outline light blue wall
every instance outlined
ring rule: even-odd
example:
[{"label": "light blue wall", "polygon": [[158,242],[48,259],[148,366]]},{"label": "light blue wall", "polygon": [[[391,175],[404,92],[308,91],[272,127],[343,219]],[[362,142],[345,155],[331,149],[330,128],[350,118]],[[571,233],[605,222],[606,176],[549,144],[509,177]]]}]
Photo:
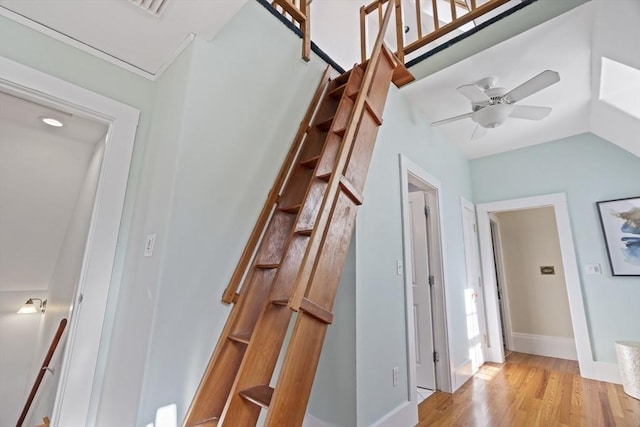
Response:
[{"label": "light blue wall", "polygon": [[[400,152],[441,182],[444,255],[446,259],[445,285],[451,321],[450,330],[453,367],[463,363],[468,357],[466,322],[464,314],[464,291],[466,281],[460,196],[471,199],[471,186],[468,160],[452,145],[422,121],[420,114],[409,106],[401,92],[392,85],[383,116],[384,122],[380,129],[364,193],[364,202],[358,213],[356,233],[356,334],[358,426],[368,426],[407,400],[408,379],[406,342],[404,280],[396,274],[396,260],[403,260],[400,187],[399,154]],[[392,369],[395,365],[400,368],[400,384],[396,387],[392,386]]]},{"label": "light blue wall", "polygon": [[[640,158],[635,156],[592,134],[583,134],[472,161],[471,165],[475,203],[479,203],[561,192],[566,193],[577,255],[592,346],[597,361],[616,362],[614,340],[640,340],[640,277],[612,277],[595,202],[625,197],[640,196]],[[583,267],[589,263],[600,263],[604,273],[599,276],[585,275]]]},{"label": "light blue wall", "polygon": [[[177,118],[178,131],[172,143],[175,148],[175,162],[164,172],[174,177],[161,183],[160,190],[166,194],[168,219],[163,228],[153,231],[158,233],[161,263],[158,277],[149,302],[154,307],[141,396],[136,425],[144,425],[153,421],[157,408],[172,403],[177,404],[179,421],[185,415],[228,314],[229,308],[221,303],[220,299],[251,230],[323,72],[326,65],[315,56],[308,64],[300,59],[300,40],[255,2],[249,2],[211,42],[197,40],[193,47],[191,64],[187,72],[183,106]],[[153,126],[158,126],[171,118],[166,115],[154,117]],[[164,102],[171,102],[172,97],[168,95]],[[131,280],[132,286],[141,282]]]}]

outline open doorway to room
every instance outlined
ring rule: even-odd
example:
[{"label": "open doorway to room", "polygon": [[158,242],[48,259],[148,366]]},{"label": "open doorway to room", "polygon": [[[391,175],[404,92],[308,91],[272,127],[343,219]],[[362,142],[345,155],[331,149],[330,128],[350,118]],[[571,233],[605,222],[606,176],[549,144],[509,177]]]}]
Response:
[{"label": "open doorway to room", "polygon": [[[554,194],[479,204],[477,210],[483,277],[485,286],[488,339],[487,360],[499,363],[504,363],[505,349],[517,347],[532,353],[550,347],[563,352],[554,356],[569,358],[571,350],[577,358],[582,375],[589,377],[596,367],[591,349],[571,227],[565,193]],[[539,257],[528,252],[524,240],[529,240],[537,246],[555,240],[539,230],[540,223],[522,235],[523,226],[516,220],[519,215],[531,215],[538,216],[542,213],[549,225],[545,228],[556,228],[555,251],[557,255],[552,261],[545,258],[550,254],[542,253]],[[531,270],[526,276],[546,281],[523,290],[514,288],[512,294],[516,294],[525,309],[510,307],[510,284],[505,286],[506,271],[515,267],[515,282],[525,282],[519,266],[508,267],[507,252],[509,256],[523,258],[525,268]],[[548,293],[563,287],[566,295],[570,321],[565,323],[558,339],[554,338],[545,328],[554,327],[551,323],[566,315],[566,307],[561,314],[548,315],[548,310],[559,301],[547,301]],[[543,333],[518,333],[520,328],[528,328],[531,317],[528,313],[529,308],[539,309],[543,303],[546,318],[537,325]],[[515,215],[516,221],[513,225],[513,244],[508,248],[504,241],[506,224],[504,219]],[[494,251],[492,235],[492,220],[497,226],[493,225],[493,232],[501,242]],[[569,329],[574,334],[571,343],[561,334],[570,335]],[[508,341],[505,347],[502,333],[504,329]],[[501,288],[496,284],[502,279]],[[505,327],[500,326],[504,317]],[[543,252],[553,250],[543,248]],[[500,266],[501,259],[505,267]],[[513,319],[517,314],[518,320]]]},{"label": "open doorway to room", "polygon": [[[55,318],[69,317],[63,351],[58,348],[54,382],[45,375],[47,393],[36,398],[34,407],[45,408],[46,412],[31,411],[27,416],[25,425],[41,424],[44,417],[50,418],[51,425],[91,425],[90,404],[96,399],[102,378],[97,366],[104,325],[108,329],[105,318],[128,175],[139,114],[138,110],[114,100],[10,60],[0,57],[0,92],[10,94],[12,102],[30,101],[48,110],[47,115],[57,112],[62,120],[75,116],[91,127],[91,135],[101,135],[85,143],[94,145],[83,148],[84,170],[76,171],[76,175],[84,176],[74,194],[65,196],[72,203],[62,224],[55,225],[45,219],[40,218],[43,233],[62,230],[63,237],[57,243],[58,250],[52,258],[55,266],[42,274],[47,288],[41,290],[49,300],[45,313],[36,322],[46,351],[51,340],[50,330],[56,330]],[[28,160],[19,153],[14,158],[15,163],[2,168],[3,173],[22,166],[26,172],[22,179],[32,184],[40,168],[45,168],[57,161],[54,147],[45,143],[35,147],[27,140],[22,144],[18,143],[11,149],[22,150],[30,149],[41,158]],[[39,206],[37,201],[24,208],[25,219],[48,210],[54,213],[61,209],[63,199],[54,195],[45,206]],[[0,182],[4,190],[7,186],[19,198],[28,196],[29,190],[20,191],[18,179],[7,181],[3,178]],[[27,245],[29,252],[42,251],[41,241],[36,239]],[[63,283],[60,294],[53,296],[51,286],[54,280]],[[70,163],[82,164],[77,154],[62,164],[71,167]],[[33,382],[34,376],[27,378],[25,398]],[[44,192],[41,184],[34,187],[37,195]],[[71,171],[64,169],[56,172],[63,175]],[[77,145],[78,141],[67,141],[67,145]],[[0,159],[6,160],[4,148]],[[18,109],[10,108],[9,115]],[[34,285],[43,289],[43,283]],[[2,231],[15,231],[4,227]],[[25,286],[33,285],[30,280]],[[85,214],[76,215],[80,210]]]},{"label": "open doorway to room", "polygon": [[[81,271],[105,144],[108,126],[104,123],[86,118],[6,88],[0,89],[0,226],[0,346],[4,354],[0,368],[3,396],[0,400],[0,425],[10,425],[30,414],[42,413],[47,415],[31,417],[31,425],[40,424],[44,416],[50,417],[58,383],[66,335],[62,335],[33,401],[29,413],[21,414],[50,344],[61,322],[69,317]],[[30,299],[38,309],[29,314],[17,314],[18,309]]]},{"label": "open doorway to room", "polygon": [[561,252],[554,210],[552,206],[525,209],[492,212],[490,216],[493,250],[495,261],[500,321],[505,350],[572,360],[577,360],[576,350]]},{"label": "open doorway to room", "polygon": [[449,358],[446,302],[444,283],[441,224],[440,219],[440,183],[405,157],[400,156],[401,169],[403,225],[405,292],[408,353],[409,390],[418,404],[436,390],[451,392],[452,388]]}]

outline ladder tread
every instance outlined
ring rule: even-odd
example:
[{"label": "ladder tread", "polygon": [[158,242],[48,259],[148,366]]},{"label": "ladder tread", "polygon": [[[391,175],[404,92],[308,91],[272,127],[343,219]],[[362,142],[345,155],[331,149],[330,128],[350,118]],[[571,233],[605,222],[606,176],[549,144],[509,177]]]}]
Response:
[{"label": "ladder tread", "polygon": [[266,409],[268,408],[272,398],[274,390],[273,388],[267,385],[259,385],[240,391],[240,395],[245,399],[249,401]]},{"label": "ladder tread", "polygon": [[321,156],[317,155],[310,158],[304,160],[300,162],[300,166],[305,167],[311,169],[315,168]]},{"label": "ladder tread", "polygon": [[300,305],[300,309],[314,318],[326,324],[331,324],[333,320],[333,313],[316,303],[304,297]]},{"label": "ladder tread", "polygon": [[279,267],[279,264],[277,263],[257,263],[259,264],[255,264],[255,268],[260,269],[266,270],[269,269],[275,269]]},{"label": "ladder tread", "polygon": [[319,129],[323,131],[329,131],[330,127],[334,120],[335,116],[333,114],[332,116],[328,118],[317,123],[316,126]]},{"label": "ladder tread", "polygon": [[279,207],[279,210],[286,213],[297,214],[299,211],[302,205],[301,203],[297,203],[299,204],[289,205],[290,206]]},{"label": "ladder tread", "polygon": [[189,424],[188,427],[216,427],[218,424],[219,418],[216,416],[213,417],[197,421],[193,424]]},{"label": "ladder tread", "polygon": [[230,333],[228,336],[229,339],[238,342],[245,344],[249,344],[249,343],[251,336],[251,332],[241,332],[237,333]]},{"label": "ladder tread", "polygon": [[304,236],[309,236],[312,234],[313,230],[313,228],[304,228],[302,229],[296,229],[295,232],[296,234]]}]

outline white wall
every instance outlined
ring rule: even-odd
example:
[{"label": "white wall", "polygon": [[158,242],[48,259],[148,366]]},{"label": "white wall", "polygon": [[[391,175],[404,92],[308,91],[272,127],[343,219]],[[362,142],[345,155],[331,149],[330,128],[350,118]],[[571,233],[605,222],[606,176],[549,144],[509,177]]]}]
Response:
[{"label": "white wall", "polygon": [[[499,223],[505,274],[505,286],[507,290],[512,332],[547,336],[572,338],[573,334],[566,286],[554,211],[552,207],[495,213]],[[541,275],[540,266],[553,266],[556,270],[554,275]]]},{"label": "white wall", "polygon": [[[64,239],[49,284],[47,294],[47,307],[38,336],[38,344],[31,366],[31,377],[35,378],[58,327],[60,322],[64,318],[69,319],[73,308],[75,291],[79,282],[87,239],[105,147],[105,137],[96,142],[78,194],[73,213],[68,223]],[[46,374],[27,418],[26,424],[36,424],[41,421],[44,416],[51,417],[58,384],[63,351],[66,338],[66,332],[61,340],[49,366],[54,370],[53,374]]]},{"label": "white wall", "polygon": [[[392,86],[390,91],[363,195],[364,201],[358,213],[356,233],[356,313],[358,426],[368,426],[407,402],[408,398],[408,375],[405,319],[404,278],[396,274],[396,260],[403,260],[401,213],[399,153],[404,155],[442,183],[441,195],[443,205],[439,208],[444,228],[442,237],[445,262],[445,290],[451,322],[449,328],[452,368],[465,363],[470,353],[465,314],[466,273],[460,195],[471,200],[471,188],[469,164],[462,154],[440,135],[438,131],[428,127],[422,120],[419,113],[411,108],[400,90]],[[397,387],[392,386],[392,367],[400,367],[400,381]]]}]

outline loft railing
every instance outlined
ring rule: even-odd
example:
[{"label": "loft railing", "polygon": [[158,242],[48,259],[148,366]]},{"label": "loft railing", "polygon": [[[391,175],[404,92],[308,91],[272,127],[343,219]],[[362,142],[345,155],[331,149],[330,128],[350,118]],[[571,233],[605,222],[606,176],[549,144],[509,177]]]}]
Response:
[{"label": "loft railing", "polygon": [[[391,0],[396,3],[396,55],[404,63],[405,56],[437,40],[506,3],[511,0],[412,0],[416,9],[403,13],[401,0]],[[369,15],[374,13],[378,15],[378,23],[382,22],[382,6],[390,0],[376,0],[360,9],[361,53],[363,62],[366,58],[367,36],[367,22]]]},{"label": "loft railing", "polygon": [[310,47],[311,43],[310,34],[310,1],[306,0],[272,0],[271,5],[283,15],[287,19],[291,20],[292,24],[296,26],[301,30],[303,42],[302,49],[302,57],[305,61],[309,61],[310,57]]}]

